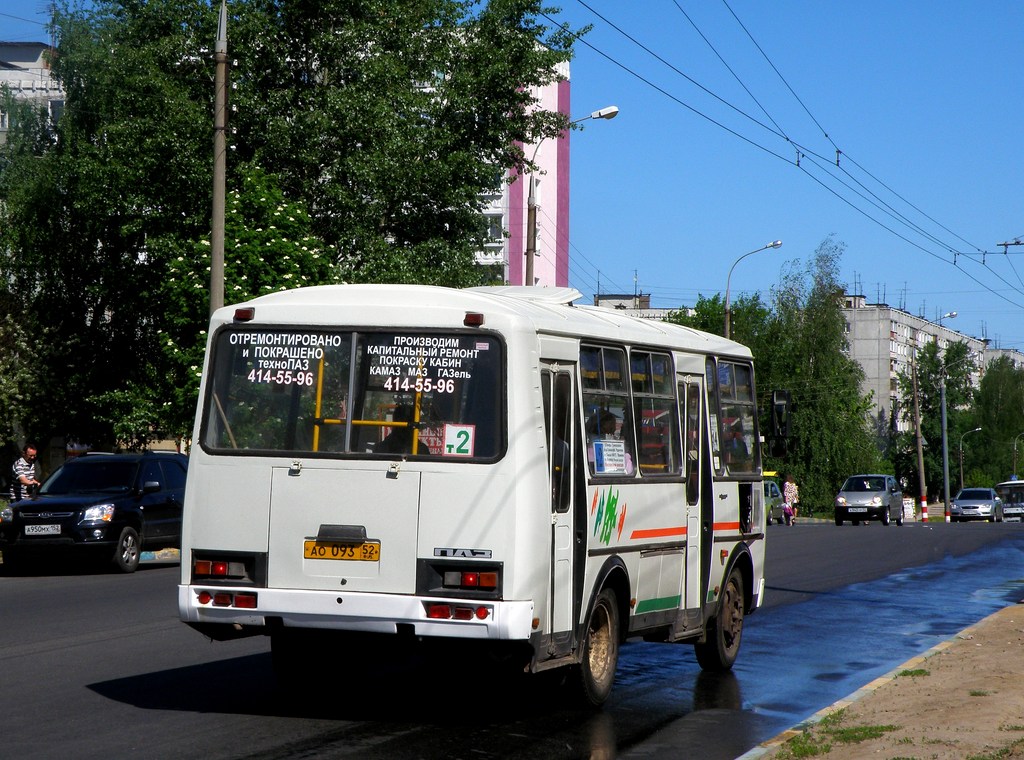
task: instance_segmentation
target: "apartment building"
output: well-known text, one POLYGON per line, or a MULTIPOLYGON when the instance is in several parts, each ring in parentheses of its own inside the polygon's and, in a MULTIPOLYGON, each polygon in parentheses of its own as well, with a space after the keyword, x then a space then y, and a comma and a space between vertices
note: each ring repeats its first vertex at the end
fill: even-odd
POLYGON ((937 342, 941 350, 953 343, 960 342, 966 343, 969 350, 978 357, 979 370, 971 379, 977 388, 986 367, 999 356, 1008 356, 1016 366, 1024 366, 1024 355, 1020 351, 989 348, 987 341, 960 332, 944 324, 944 320, 932 321, 883 303, 869 304, 864 296, 846 294, 842 311, 846 322, 845 328, 850 357, 860 364, 865 375, 862 391, 873 393, 876 419, 901 431, 911 430, 912 425, 904 419, 899 407, 898 375, 910 373, 912 356, 929 342, 937 342))
MULTIPOLYGON (((0 42, 0 88, 6 88, 16 100, 31 101, 46 109, 50 120, 56 122, 64 108, 64 92, 58 81, 51 76, 50 66, 45 55, 50 46, 42 42, 0 42)), ((0 102, 0 144, 6 142, 8 132, 10 128, 10 114, 4 111, 0 102)))

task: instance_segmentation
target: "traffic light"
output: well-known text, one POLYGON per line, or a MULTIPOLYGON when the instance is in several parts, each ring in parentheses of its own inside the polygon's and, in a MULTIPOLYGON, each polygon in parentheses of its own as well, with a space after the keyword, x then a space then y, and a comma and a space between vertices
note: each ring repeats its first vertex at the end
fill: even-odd
POLYGON ((772 394, 771 413, 771 438, 776 439, 784 439, 789 437, 791 432, 790 418, 791 400, 791 393, 787 390, 773 390, 772 394))

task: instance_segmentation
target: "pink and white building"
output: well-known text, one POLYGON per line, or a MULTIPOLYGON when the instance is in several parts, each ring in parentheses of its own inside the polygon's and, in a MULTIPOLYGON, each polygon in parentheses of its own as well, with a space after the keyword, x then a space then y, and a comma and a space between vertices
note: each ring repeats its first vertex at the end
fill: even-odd
MULTIPOLYGON (((534 155, 538 169, 534 174, 537 234, 533 284, 551 286, 567 286, 569 275, 569 168, 570 140, 567 132, 560 137, 542 140, 539 144, 522 146, 528 159, 534 155)), ((530 176, 510 173, 511 184, 504 184, 500 191, 488 196, 489 205, 485 211, 489 224, 491 242, 478 257, 478 263, 486 265, 503 265, 506 282, 511 285, 523 285, 526 268, 527 216, 530 176)), ((537 91, 538 108, 570 115, 570 87, 568 63, 560 65, 558 73, 560 80, 537 91)))

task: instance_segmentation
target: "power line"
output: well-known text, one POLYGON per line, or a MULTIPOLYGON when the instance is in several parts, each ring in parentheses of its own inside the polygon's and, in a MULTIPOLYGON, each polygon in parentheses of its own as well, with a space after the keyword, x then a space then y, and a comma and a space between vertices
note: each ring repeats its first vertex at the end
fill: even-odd
MULTIPOLYGON (((786 140, 798 149, 796 165, 820 185, 869 220, 907 243, 944 263, 952 265, 990 292, 1018 308, 1024 307, 968 273, 959 266, 958 257, 980 256, 985 269, 1014 292, 1024 293, 1021 289, 1011 284, 989 266, 984 257, 990 253, 973 245, 923 211, 865 169, 857 162, 842 152, 757 43, 726 2, 726 6, 777 75, 836 151, 835 166, 878 202, 872 201, 862 193, 853 189, 849 184, 834 177, 831 160, 818 155, 790 139, 752 94, 750 95, 778 129, 772 129, 716 95, 707 88, 699 84, 602 16, 581 0, 580 4, 644 51, 739 114, 776 136, 786 140), (810 174, 800 163, 800 155, 819 158, 819 169, 827 167, 833 179, 866 202, 932 243, 952 254, 952 262, 899 233, 890 226, 881 221, 820 179, 810 174), (909 207, 946 232, 975 249, 973 253, 959 251, 957 246, 948 245, 900 212, 883 200, 842 166, 841 157, 845 158, 878 184, 909 207)), ((576 39, 596 53, 653 89, 730 134, 775 157, 790 163, 789 159, 703 113, 611 56, 577 35, 576 39)), ((569 31, 563 24, 563 30, 569 31)), ((558 23, 546 16, 553 23, 558 23)), ((745 90, 750 91, 741 83, 745 90)))

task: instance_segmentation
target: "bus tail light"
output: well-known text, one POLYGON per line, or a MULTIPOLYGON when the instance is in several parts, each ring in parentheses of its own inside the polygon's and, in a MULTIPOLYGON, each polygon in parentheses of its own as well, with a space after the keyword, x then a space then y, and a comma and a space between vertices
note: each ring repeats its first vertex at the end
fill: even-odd
POLYGON ((230 592, 201 590, 197 593, 196 598, 199 604, 203 606, 211 605, 217 607, 229 607, 243 609, 256 609, 258 605, 258 597, 257 593, 246 592, 234 593, 230 592))
POLYGON ((486 605, 475 606, 434 602, 427 602, 426 607, 426 614, 429 619, 442 620, 452 619, 457 620, 471 620, 475 619, 484 620, 491 616, 491 608, 486 605))
POLYGON ((480 572, 475 570, 446 570, 443 575, 443 586, 447 589, 477 589, 492 591, 499 587, 499 573, 495 571, 480 572))
POLYGON ((193 574, 195 578, 242 578, 246 576, 245 566, 243 562, 233 562, 222 560, 196 559, 193 565, 193 574))

